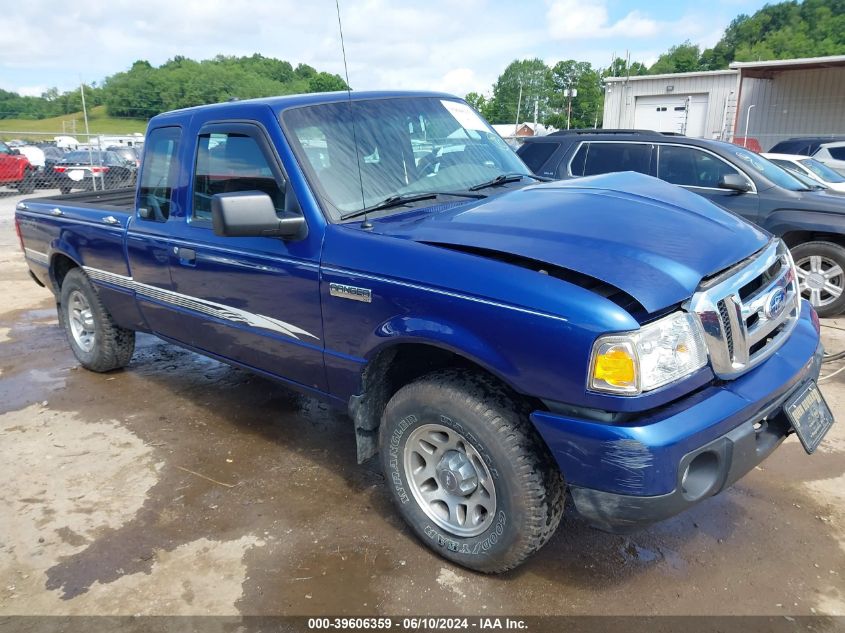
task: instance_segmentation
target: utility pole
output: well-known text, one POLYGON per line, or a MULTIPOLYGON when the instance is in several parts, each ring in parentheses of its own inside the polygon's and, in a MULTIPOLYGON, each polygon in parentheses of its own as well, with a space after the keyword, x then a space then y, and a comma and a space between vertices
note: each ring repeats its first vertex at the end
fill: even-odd
POLYGON ((514 135, 515 137, 518 131, 519 118, 519 114, 521 107, 522 91, 523 85, 520 81, 519 88, 519 95, 517 109, 515 119, 515 124, 514 135))
POLYGON ((539 103, 539 96, 537 96, 535 100, 534 113, 534 133, 536 136, 537 132, 538 119, 539 103))
POLYGON ((567 109, 567 130, 569 130, 571 126, 571 107, 573 98, 577 97, 577 89, 572 88, 568 88, 564 90, 564 96, 567 97, 568 102, 567 109))
MULTIPOLYGON (((93 166, 93 159, 90 140, 90 133, 87 114, 84 91, 84 83, 80 80, 80 88, 86 135, 89 151, 89 160, 91 165, 93 166)), ((92 171, 92 185, 95 191, 96 189, 96 176, 92 171)))

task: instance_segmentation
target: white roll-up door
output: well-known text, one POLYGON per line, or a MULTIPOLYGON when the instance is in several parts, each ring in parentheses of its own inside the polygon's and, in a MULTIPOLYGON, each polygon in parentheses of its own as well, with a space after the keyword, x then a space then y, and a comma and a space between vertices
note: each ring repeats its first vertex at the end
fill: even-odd
POLYGON ((695 137, 703 137, 705 133, 705 125, 707 113, 708 94, 684 95, 673 95, 645 96, 636 97, 635 110, 635 128, 665 132, 684 133, 688 136, 695 137))

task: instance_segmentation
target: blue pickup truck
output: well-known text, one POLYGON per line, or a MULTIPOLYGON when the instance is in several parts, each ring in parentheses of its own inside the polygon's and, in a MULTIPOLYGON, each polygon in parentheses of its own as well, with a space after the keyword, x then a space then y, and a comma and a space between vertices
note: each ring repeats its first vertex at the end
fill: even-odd
POLYGON ((85 192, 19 203, 15 222, 33 279, 53 290, 70 347, 83 366, 98 373, 125 367, 133 355, 135 332, 144 332, 319 396, 348 412, 356 430, 359 462, 380 455, 388 489, 403 517, 422 541, 451 561, 486 573, 514 568, 547 542, 558 526, 569 493, 578 512, 598 528, 625 532, 671 516, 728 487, 770 454, 792 432, 811 454, 834 421, 815 384, 823 355, 816 312, 799 296, 793 260, 781 241, 690 192, 642 174, 622 173, 556 183, 537 178, 467 103, 446 94, 385 92, 294 96, 219 104, 162 114, 150 121, 137 190, 85 192))

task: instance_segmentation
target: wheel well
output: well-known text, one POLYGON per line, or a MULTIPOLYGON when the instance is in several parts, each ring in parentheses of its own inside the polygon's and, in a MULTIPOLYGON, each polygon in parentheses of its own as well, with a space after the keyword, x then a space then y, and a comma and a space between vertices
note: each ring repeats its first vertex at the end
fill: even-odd
POLYGON ((63 281, 69 271, 74 268, 78 267, 77 263, 65 255, 58 254, 53 257, 50 268, 52 280, 56 296, 59 297, 63 281))
POLYGON ((833 233, 806 231, 793 231, 783 235, 782 238, 789 248, 793 248, 803 243, 814 241, 825 241, 834 243, 845 248, 845 235, 833 233))
POLYGON ((355 424, 359 464, 378 453, 378 430, 384 410, 388 402, 401 387, 431 372, 448 368, 456 368, 481 373, 502 384, 517 396, 510 386, 475 362, 449 350, 426 344, 399 344, 380 351, 368 364, 362 377, 362 395, 350 398, 349 412, 355 424))

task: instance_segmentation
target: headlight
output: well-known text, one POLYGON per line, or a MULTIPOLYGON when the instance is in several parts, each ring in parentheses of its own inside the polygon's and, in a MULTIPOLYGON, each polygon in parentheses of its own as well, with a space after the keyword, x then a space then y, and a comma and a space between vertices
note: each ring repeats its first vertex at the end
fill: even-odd
POLYGON ((599 337, 593 347, 588 385, 591 390, 626 395, 634 395, 657 388, 684 377, 703 367, 707 362, 707 352, 699 325, 690 313, 677 312, 642 327, 636 331, 599 337))

